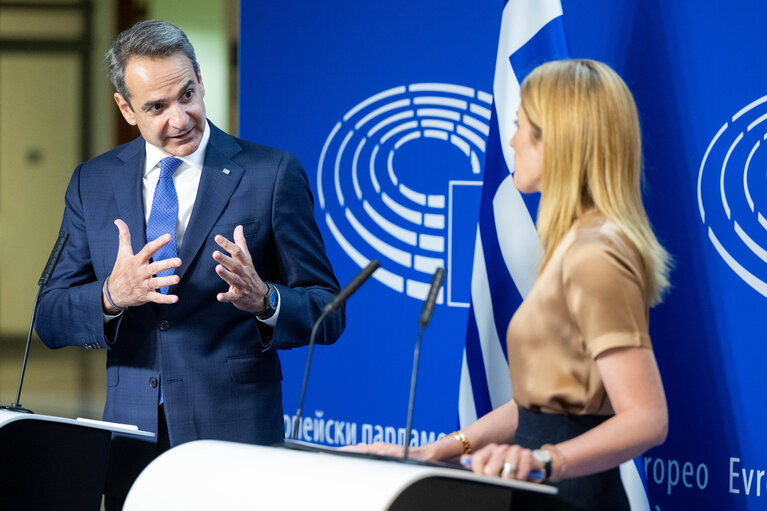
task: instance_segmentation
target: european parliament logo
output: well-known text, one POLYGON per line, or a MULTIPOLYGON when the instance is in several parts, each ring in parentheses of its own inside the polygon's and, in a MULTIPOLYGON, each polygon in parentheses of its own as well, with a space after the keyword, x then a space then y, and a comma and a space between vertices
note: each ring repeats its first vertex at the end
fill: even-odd
POLYGON ((319 202, 326 224, 338 244, 359 267, 364 267, 370 259, 377 258, 382 264, 373 276, 392 290, 420 300, 426 297, 433 272, 438 266, 447 268, 447 279, 438 301, 452 306, 469 307, 471 267, 485 151, 491 113, 492 95, 466 86, 442 83, 417 83, 392 88, 373 95, 350 109, 335 125, 326 139, 319 159, 317 181, 319 202))
POLYGON ((722 125, 709 144, 700 166, 697 191, 700 216, 708 231, 708 237, 723 260, 738 276, 756 291, 767 297, 767 146, 767 95, 743 107, 722 125))

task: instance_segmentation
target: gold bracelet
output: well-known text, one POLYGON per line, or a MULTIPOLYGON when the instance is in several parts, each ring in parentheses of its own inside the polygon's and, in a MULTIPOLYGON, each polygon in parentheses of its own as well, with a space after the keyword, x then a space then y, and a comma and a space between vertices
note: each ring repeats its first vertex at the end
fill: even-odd
POLYGON ((457 431, 451 434, 454 438, 462 444, 463 450, 463 454, 470 454, 472 451, 472 447, 470 442, 462 431, 457 431))
POLYGON ((552 463, 552 473, 549 479, 552 482, 557 482, 562 480, 565 476, 566 464, 566 459, 561 451, 555 445, 549 444, 543 444, 540 448, 548 451, 552 454, 552 458, 556 461, 556 471, 554 471, 554 463, 552 463))

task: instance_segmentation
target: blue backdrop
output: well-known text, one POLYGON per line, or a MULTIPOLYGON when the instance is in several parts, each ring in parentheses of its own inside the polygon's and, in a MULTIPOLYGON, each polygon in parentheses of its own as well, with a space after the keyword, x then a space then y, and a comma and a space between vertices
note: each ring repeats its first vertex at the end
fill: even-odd
MULTIPOLYGON (((361 2, 345 0, 323 3, 288 1, 241 3, 241 137, 294 152, 304 164, 314 190, 317 216, 335 272, 343 284, 352 278, 365 258, 379 257, 390 276, 367 283, 348 304, 348 329, 337 345, 317 349, 304 413, 311 421, 301 430, 309 439, 334 444, 383 437, 391 441, 404 426, 409 381, 423 282, 440 261, 448 268, 447 287, 423 342, 414 428, 428 437, 456 428, 458 385, 465 334, 471 257, 484 152, 486 93, 491 93, 502 2, 361 2), (456 138, 445 136, 447 122, 456 138)), ((562 1, 570 55, 606 61, 622 75, 636 96, 643 127, 649 214, 659 236, 676 260, 668 300, 651 312, 651 332, 670 407, 670 430, 667 442, 644 456, 652 511, 675 509, 762 509, 767 507, 767 444, 764 440, 765 334, 759 322, 767 308, 767 105, 767 67, 763 65, 767 4, 758 2, 562 1)), ((306 350, 284 353, 285 409, 290 416, 296 407, 306 350)))

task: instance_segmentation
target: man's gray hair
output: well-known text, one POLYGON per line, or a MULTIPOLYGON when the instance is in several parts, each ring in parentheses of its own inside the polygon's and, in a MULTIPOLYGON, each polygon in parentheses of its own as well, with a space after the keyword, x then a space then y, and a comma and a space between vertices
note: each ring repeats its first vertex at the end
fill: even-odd
POLYGON ((150 57, 155 58, 168 57, 178 54, 183 54, 191 61, 195 75, 198 75, 199 69, 194 49, 182 30, 167 22, 152 20, 146 20, 138 23, 118 35, 105 57, 106 70, 109 78, 118 93, 129 102, 130 97, 125 82, 125 68, 128 61, 131 57, 150 57))

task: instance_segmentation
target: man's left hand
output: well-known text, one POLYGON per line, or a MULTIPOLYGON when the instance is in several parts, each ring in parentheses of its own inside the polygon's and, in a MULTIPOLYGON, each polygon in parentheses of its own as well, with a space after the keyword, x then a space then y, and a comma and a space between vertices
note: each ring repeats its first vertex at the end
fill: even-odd
POLYGON ((261 279, 254 267, 245 239, 242 226, 238 225, 234 231, 234 243, 221 235, 215 236, 215 242, 231 255, 228 256, 218 251, 214 251, 213 258, 219 263, 214 271, 230 286, 228 292, 217 294, 217 300, 221 302, 230 302, 239 309, 252 313, 263 311, 265 297, 269 289, 268 285, 261 279))

